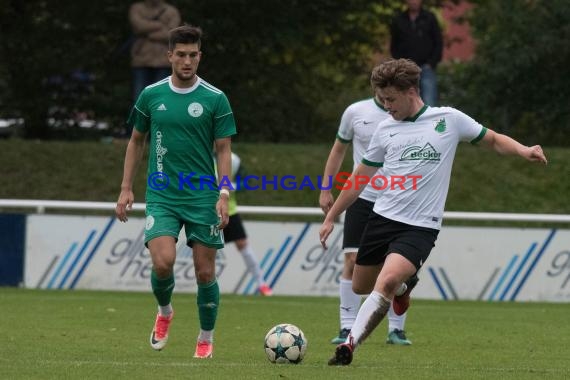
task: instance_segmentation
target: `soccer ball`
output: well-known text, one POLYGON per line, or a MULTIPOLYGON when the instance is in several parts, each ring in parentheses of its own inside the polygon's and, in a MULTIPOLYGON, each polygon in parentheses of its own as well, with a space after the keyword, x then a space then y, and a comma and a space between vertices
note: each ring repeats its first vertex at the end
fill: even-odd
POLYGON ((268 360, 273 363, 291 363, 298 364, 303 360, 306 350, 307 344, 307 340, 303 332, 296 326, 291 324, 283 323, 272 327, 265 336, 264 347, 268 360))

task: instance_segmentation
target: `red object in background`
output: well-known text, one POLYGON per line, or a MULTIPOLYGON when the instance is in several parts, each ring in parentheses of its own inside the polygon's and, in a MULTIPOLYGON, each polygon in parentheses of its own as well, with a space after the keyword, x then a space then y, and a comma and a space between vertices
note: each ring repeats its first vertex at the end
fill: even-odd
POLYGON ((462 23, 456 20, 465 15, 474 5, 464 1, 457 5, 450 3, 445 4, 442 10, 441 14, 446 23, 444 34, 444 42, 443 61, 455 60, 466 61, 471 60, 475 53, 475 43, 471 36, 469 24, 465 22, 462 23))

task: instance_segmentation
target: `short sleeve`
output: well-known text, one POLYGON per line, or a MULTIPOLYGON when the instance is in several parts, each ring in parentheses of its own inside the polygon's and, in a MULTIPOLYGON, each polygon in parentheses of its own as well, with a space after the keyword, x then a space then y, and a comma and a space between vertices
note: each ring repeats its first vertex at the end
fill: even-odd
POLYGON ((341 142, 346 144, 352 142, 354 135, 354 112, 352 111, 352 107, 349 106, 343 113, 337 135, 337 139, 341 142))
POLYGON ((368 146, 367 150, 362 159, 362 163, 368 166, 382 167, 384 162, 386 152, 386 148, 383 143, 386 139, 383 137, 384 131, 381 127, 384 123, 380 123, 373 136, 368 146))
POLYGON ((232 109, 226 96, 222 93, 219 98, 213 119, 214 123, 214 134, 216 139, 228 137, 236 134, 237 132, 235 121, 232 109))
POLYGON ((455 115, 459 137, 460 141, 466 141, 470 142, 474 144, 481 140, 484 136, 487 130, 486 128, 472 118, 461 111, 455 110, 455 115))
POLYGON ((137 100, 136 104, 132 109, 129 117, 127 121, 127 124, 141 133, 145 133, 149 131, 151 122, 150 114, 148 104, 148 93, 144 90, 143 90, 137 100))

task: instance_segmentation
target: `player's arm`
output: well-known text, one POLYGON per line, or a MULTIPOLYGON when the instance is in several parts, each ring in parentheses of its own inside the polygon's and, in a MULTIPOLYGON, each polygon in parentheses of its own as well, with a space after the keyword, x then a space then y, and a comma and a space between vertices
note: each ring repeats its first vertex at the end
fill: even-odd
POLYGON ((366 186, 358 185, 356 184, 363 183, 357 179, 360 178, 372 178, 378 169, 376 166, 369 166, 361 163, 351 175, 345 184, 345 189, 341 191, 337 199, 327 214, 319 232, 321 243, 325 249, 327 248, 326 243, 328 236, 332 233, 334 226, 334 220, 352 204, 359 196, 366 186))
POLYGON ((132 190, 135 176, 137 172, 144 153, 146 138, 147 133, 140 132, 134 128, 126 150, 124 165, 123 177, 121 185, 121 190, 116 207, 116 216, 120 221, 125 222, 128 220, 126 212, 131 209, 134 202, 134 194, 132 190))
POLYGON ((481 141, 481 144, 492 149, 500 154, 507 155, 517 155, 534 162, 541 162, 547 165, 547 160, 540 145, 531 146, 531 147, 523 145, 510 137, 503 134, 497 133, 489 129, 488 128, 485 134, 481 141))
POLYGON ((229 179, 231 179, 231 137, 225 137, 227 138, 215 139, 216 158, 216 162, 218 173, 218 181, 221 185, 220 190, 220 196, 216 206, 216 210, 220 219, 219 228, 223 228, 229 223, 228 202, 229 200, 231 187, 229 179))
POLYGON ((348 144, 336 139, 329 154, 325 167, 319 199, 319 204, 321 208, 326 215, 334 203, 334 198, 331 191, 332 187, 332 180, 339 170, 348 147, 348 144))

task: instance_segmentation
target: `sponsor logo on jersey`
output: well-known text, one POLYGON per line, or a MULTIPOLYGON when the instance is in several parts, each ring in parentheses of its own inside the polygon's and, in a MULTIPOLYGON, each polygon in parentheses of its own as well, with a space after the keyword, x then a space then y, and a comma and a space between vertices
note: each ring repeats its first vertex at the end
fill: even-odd
POLYGON ((435 163, 440 161, 441 156, 430 143, 426 143, 423 147, 417 146, 413 146, 408 148, 403 152, 401 156, 400 161, 424 161, 431 162, 435 163))
POLYGON ((437 121, 434 128, 436 132, 441 133, 445 132, 446 128, 446 123, 445 118, 442 118, 438 121, 437 121))
POLYGON ((188 106, 188 112, 190 116, 194 117, 198 117, 202 115, 203 111, 203 107, 200 103, 194 102, 188 106))
POLYGON ((158 173, 163 171, 163 161, 164 157, 168 151, 168 149, 162 145, 162 135, 161 131, 157 131, 156 134, 156 149, 157 169, 158 173))
POLYGON ((392 137, 393 137, 399 134, 401 132, 397 132, 395 133, 390 133, 389 136, 392 137))
POLYGON ((158 106, 157 111, 166 111, 167 109, 165 105, 164 104, 160 104, 162 105, 158 106))

